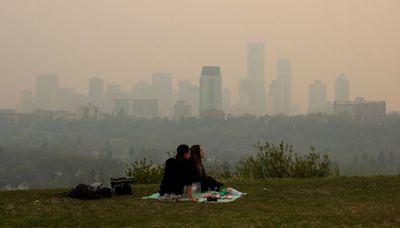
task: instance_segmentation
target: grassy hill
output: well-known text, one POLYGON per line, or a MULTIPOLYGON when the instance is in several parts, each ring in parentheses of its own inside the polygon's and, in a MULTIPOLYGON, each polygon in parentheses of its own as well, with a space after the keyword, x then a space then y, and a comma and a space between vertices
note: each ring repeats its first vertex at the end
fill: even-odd
POLYGON ((123 196, 91 201, 84 201, 72 199, 53 197, 64 189, 12 191, 0 191, 0 226, 11 227, 23 226, 27 227, 38 226, 54 227, 99 226, 134 227, 141 226, 164 227, 188 226, 207 227, 301 226, 313 227, 330 226, 400 226, 400 177, 335 177, 318 179, 278 179, 263 181, 236 181, 230 184, 240 190, 248 193, 248 195, 232 203, 225 204, 178 202, 161 202, 153 200, 141 200, 142 196, 158 191, 158 185, 134 185, 135 194, 131 196, 123 196))

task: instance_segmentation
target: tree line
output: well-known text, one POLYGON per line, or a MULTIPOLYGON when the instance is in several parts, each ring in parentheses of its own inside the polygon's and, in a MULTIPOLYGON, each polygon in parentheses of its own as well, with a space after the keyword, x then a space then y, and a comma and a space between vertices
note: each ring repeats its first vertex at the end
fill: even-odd
POLYGON ((79 181, 99 179, 105 179, 109 176, 123 175, 127 165, 145 158, 156 164, 162 164, 180 143, 204 145, 207 153, 206 162, 212 166, 234 169, 242 157, 255 155, 258 151, 252 146, 256 142, 268 142, 278 144, 282 141, 292 145, 299 155, 307 155, 312 145, 321 155, 327 154, 330 159, 338 164, 342 175, 396 175, 400 173, 400 115, 394 113, 373 122, 367 122, 329 115, 320 114, 293 116, 260 116, 245 115, 236 117, 228 115, 225 120, 189 118, 176 121, 164 118, 142 119, 127 116, 113 117, 101 120, 76 120, 44 118, 31 114, 22 115, 16 122, 0 121, 0 188, 10 185, 14 187, 25 180, 33 182, 28 185, 37 187, 68 186, 79 181))

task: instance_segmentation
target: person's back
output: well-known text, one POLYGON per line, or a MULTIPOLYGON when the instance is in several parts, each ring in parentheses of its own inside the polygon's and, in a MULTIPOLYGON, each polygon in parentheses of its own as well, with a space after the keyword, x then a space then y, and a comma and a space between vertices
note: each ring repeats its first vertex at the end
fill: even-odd
POLYGON ((173 193, 177 195, 178 182, 177 175, 178 177, 177 162, 175 158, 170 158, 166 161, 164 175, 160 187, 160 195, 169 194, 173 193))
POLYGON ((171 158, 166 161, 164 176, 160 186, 160 195, 168 194, 172 194, 179 195, 183 194, 184 188, 186 186, 188 197, 192 200, 196 200, 192 195, 191 189, 192 181, 192 168, 190 158, 190 151, 188 145, 180 145, 177 149, 177 154, 176 158, 171 158))

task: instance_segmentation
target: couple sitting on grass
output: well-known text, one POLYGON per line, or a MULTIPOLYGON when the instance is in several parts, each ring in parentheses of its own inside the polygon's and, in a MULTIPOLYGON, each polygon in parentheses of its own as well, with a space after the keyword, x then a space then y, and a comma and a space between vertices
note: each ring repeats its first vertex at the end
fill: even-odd
POLYGON ((209 196, 206 194, 209 190, 214 191, 222 191, 230 195, 240 196, 242 193, 232 188, 225 188, 224 184, 217 181, 213 178, 206 175, 202 162, 205 154, 204 148, 199 145, 194 145, 190 148, 186 145, 182 144, 177 147, 177 154, 175 158, 169 158, 166 162, 164 176, 160 188, 160 197, 166 199, 179 199, 185 192, 187 199, 188 197, 190 201, 197 202, 198 198, 194 197, 195 193, 206 193, 199 196, 206 198, 209 196))

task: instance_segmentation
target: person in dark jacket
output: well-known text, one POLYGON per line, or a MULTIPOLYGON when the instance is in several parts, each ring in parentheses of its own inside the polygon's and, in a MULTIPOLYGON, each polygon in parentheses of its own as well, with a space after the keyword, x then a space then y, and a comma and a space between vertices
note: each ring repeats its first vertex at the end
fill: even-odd
POLYGON ((217 181, 212 177, 206 175, 203 165, 203 160, 205 155, 205 151, 202 145, 194 145, 190 148, 191 154, 191 158, 193 162, 192 173, 192 178, 193 182, 196 187, 199 191, 201 186, 201 192, 206 192, 209 190, 214 190, 219 191, 221 186, 225 185, 217 181))
POLYGON ((186 145, 182 144, 177 147, 177 154, 175 158, 169 158, 166 163, 164 174, 160 187, 160 192, 159 192, 161 196, 168 194, 182 195, 185 188, 188 198, 192 201, 198 201, 194 196, 193 198, 192 189, 192 181, 193 183, 192 175, 192 161, 190 160, 191 154, 189 147, 186 145))

